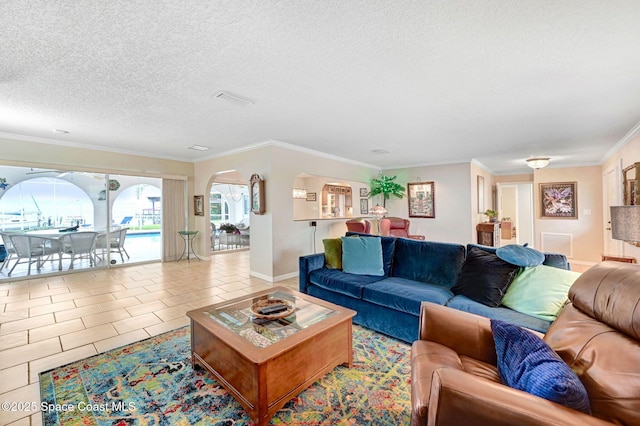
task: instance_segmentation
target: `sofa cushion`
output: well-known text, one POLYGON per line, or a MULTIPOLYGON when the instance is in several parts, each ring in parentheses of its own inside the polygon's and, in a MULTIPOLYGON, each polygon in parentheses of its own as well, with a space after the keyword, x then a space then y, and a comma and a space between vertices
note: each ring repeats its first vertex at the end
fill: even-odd
POLYGON ((542 339, 530 332, 512 324, 496 320, 491 320, 491 326, 496 348, 498 372, 503 383, 509 386, 588 414, 591 413, 588 394, 583 384, 577 376, 571 369, 542 339))
POLYGON ((511 264, 522 267, 531 267, 540 265, 544 262, 545 258, 543 253, 527 246, 527 244, 522 245, 514 244, 510 244, 497 248, 496 255, 501 259, 511 264))
POLYGON ((455 284, 458 273, 464 261, 465 249, 463 245, 457 244, 406 239, 397 239, 396 244, 393 265, 391 276, 443 286, 450 288, 455 284))
POLYGON ((477 248, 471 248, 458 275, 456 283, 452 289, 453 293, 467 296, 471 299, 488 306, 495 307, 499 306, 502 299, 507 289, 519 271, 520 267, 508 263, 500 259, 495 255, 477 248))
POLYGON ((354 236, 356 235, 365 238, 377 238, 381 240, 382 247, 383 261, 383 267, 385 276, 389 276, 391 269, 395 250, 395 246, 397 238, 393 237, 384 237, 376 236, 368 234, 361 234, 353 232, 347 232, 345 236, 354 236))
POLYGON ((447 302, 446 306, 459 310, 471 313, 489 318, 501 320, 544 333, 549 329, 551 322, 530 316, 502 306, 496 307, 490 307, 472 300, 462 295, 456 295, 447 302))
POLYGON ((366 286, 374 282, 379 281, 382 277, 377 276, 363 275, 348 274, 342 271, 324 268, 320 268, 312 271, 309 275, 309 281, 314 285, 359 299, 362 299, 362 289, 366 286))
POLYGON ((330 239, 323 239, 324 252, 325 258, 325 268, 342 270, 342 240, 339 238, 332 238, 330 239))
POLYGON ((372 303, 415 315, 419 315, 421 302, 427 301, 443 305, 454 295, 447 287, 428 284, 397 277, 389 277, 371 284, 363 287, 362 299, 372 303))
POLYGON ((567 301, 569 288, 581 274, 577 272, 556 268, 544 265, 526 268, 513 280, 502 300, 502 305, 519 312, 549 321, 554 321, 558 313, 567 301))
POLYGON ((355 236, 351 237, 342 237, 342 263, 344 272, 360 275, 384 276, 383 264, 382 247, 380 238, 365 238, 355 236))

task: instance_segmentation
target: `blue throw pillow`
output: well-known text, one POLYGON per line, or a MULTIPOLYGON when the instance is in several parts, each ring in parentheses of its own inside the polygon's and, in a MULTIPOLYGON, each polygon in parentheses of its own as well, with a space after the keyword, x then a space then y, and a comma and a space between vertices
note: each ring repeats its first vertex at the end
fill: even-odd
POLYGON ((591 414, 588 394, 582 382, 566 363, 540 338, 532 333, 512 324, 492 319, 491 323, 496 349, 499 375, 502 382, 510 387, 523 391, 585 413, 591 414))
POLYGON ((523 245, 512 244, 501 247, 496 250, 496 255, 501 259, 511 264, 523 267, 531 267, 541 265, 545 261, 545 257, 543 253, 534 249, 527 247, 526 243, 523 245))
POLYGON ((378 237, 352 237, 342 237, 342 263, 343 271, 348 273, 361 275, 384 276, 382 249, 381 239, 378 237))

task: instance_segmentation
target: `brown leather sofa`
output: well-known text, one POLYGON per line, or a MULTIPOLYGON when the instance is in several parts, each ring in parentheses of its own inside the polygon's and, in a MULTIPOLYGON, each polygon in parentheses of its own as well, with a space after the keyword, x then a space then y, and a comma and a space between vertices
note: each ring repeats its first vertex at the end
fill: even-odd
POLYGON ((409 234, 410 221, 407 219, 396 217, 387 217, 380 220, 381 235, 386 236, 398 237, 414 239, 421 240, 425 240, 425 236, 421 235, 413 235, 409 234))
POLYGON ((589 394, 592 416, 501 384, 496 367, 496 353, 489 319, 424 301, 421 307, 419 338, 412 346, 412 418, 411 425, 588 425, 609 424, 640 425, 640 265, 615 262, 604 262, 587 270, 572 286, 569 293, 569 302, 543 338, 577 374, 589 394))

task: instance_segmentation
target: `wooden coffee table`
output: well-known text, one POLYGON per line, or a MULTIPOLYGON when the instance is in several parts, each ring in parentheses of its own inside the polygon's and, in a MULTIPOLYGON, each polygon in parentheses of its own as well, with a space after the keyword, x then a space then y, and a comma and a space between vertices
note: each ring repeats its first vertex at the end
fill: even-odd
POLYGON ((267 425, 272 416, 293 397, 340 364, 351 368, 353 359, 352 348, 352 319, 356 312, 284 287, 277 287, 232 300, 187 312, 191 320, 192 363, 203 366, 243 405, 257 425, 267 425), (285 318, 263 322, 252 313, 250 307, 255 303, 267 299, 283 299, 294 303, 295 311, 285 318))

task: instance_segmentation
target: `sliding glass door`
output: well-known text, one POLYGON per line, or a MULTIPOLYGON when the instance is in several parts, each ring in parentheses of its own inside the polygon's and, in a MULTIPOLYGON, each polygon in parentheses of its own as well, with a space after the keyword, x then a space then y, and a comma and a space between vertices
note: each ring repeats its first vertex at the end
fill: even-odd
POLYGON ((2 241, 0 248, 0 280, 13 279, 35 275, 54 274, 91 268, 104 268, 114 264, 156 260, 160 259, 161 247, 160 231, 162 218, 161 203, 161 179, 133 176, 103 174, 83 171, 7 166, 0 165, 0 237, 2 241), (80 250, 79 240, 91 246, 80 250), (16 247, 13 240, 29 242, 16 247))

